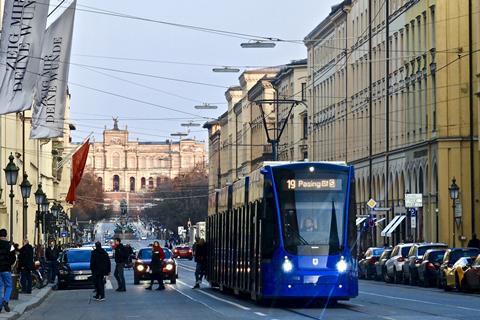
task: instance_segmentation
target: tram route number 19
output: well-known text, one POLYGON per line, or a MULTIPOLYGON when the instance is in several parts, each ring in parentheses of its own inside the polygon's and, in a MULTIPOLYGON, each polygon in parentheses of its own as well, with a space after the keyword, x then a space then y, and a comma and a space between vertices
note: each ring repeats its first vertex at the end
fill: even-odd
POLYGON ((287 188, 291 190, 294 190, 296 187, 296 180, 292 179, 288 179, 290 180, 287 180, 287 188))

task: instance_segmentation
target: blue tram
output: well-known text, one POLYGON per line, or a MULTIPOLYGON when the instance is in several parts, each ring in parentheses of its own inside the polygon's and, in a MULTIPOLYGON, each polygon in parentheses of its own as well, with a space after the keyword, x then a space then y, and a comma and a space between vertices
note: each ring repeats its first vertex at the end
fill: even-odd
POLYGON ((355 197, 354 168, 341 163, 319 162, 266 162, 262 167, 243 178, 212 193, 209 198, 209 215, 207 221, 207 241, 209 250, 208 279, 211 285, 239 293, 247 293, 255 300, 285 298, 300 298, 344 300, 358 296, 358 284, 356 258, 355 197))

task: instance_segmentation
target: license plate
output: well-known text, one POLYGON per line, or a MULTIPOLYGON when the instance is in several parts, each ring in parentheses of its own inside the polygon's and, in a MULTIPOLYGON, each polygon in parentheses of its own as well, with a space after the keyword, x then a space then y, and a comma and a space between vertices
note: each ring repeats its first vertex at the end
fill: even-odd
POLYGON ((75 276, 75 278, 73 279, 78 280, 88 280, 89 276, 87 275, 78 275, 80 276, 75 276))

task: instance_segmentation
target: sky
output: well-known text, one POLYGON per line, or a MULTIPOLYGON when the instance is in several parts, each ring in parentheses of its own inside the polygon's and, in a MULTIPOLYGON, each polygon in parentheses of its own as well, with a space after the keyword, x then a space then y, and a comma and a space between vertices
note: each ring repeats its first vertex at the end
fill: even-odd
MULTIPOLYGON (((208 119, 218 117, 226 110, 225 93, 227 87, 237 85, 240 74, 212 73, 212 65, 227 66, 258 66, 276 66, 307 57, 306 47, 301 43, 278 43, 274 49, 242 49, 240 44, 249 40, 239 38, 197 31, 159 23, 161 21, 290 40, 301 40, 328 15, 332 6, 341 0, 250 0, 236 1, 214 0, 181 0, 173 1, 151 0, 78 0, 77 5, 69 81, 69 87, 71 95, 71 121, 78 129, 73 135, 74 141, 80 141, 92 131, 100 141, 104 126, 113 127, 112 117, 119 117, 119 127, 124 128, 127 124, 131 138, 143 141, 161 141, 171 138, 170 133, 187 131, 181 124, 191 121, 203 125, 208 119), (197 110, 193 107, 204 102, 215 104, 220 108, 212 111, 197 110), (110 14, 99 14, 98 11, 107 11, 143 18, 129 19, 110 14), (158 77, 201 83, 197 84, 162 79, 158 77)), ((191 127, 189 137, 206 140, 206 130, 199 127, 191 127)), ((58 10, 58 14, 72 0, 68 0, 58 10)), ((52 8, 61 0, 51 0, 52 8)))

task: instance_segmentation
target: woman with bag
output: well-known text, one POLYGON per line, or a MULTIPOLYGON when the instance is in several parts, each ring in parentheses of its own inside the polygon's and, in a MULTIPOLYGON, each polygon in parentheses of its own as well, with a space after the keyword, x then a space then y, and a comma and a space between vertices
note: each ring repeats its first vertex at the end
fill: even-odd
POLYGON ((152 257, 150 266, 151 272, 151 281, 150 286, 145 289, 151 290, 155 280, 157 280, 159 284, 158 290, 164 290, 165 288, 163 282, 163 267, 165 255, 163 250, 160 245, 159 241, 155 241, 152 248, 152 257))

